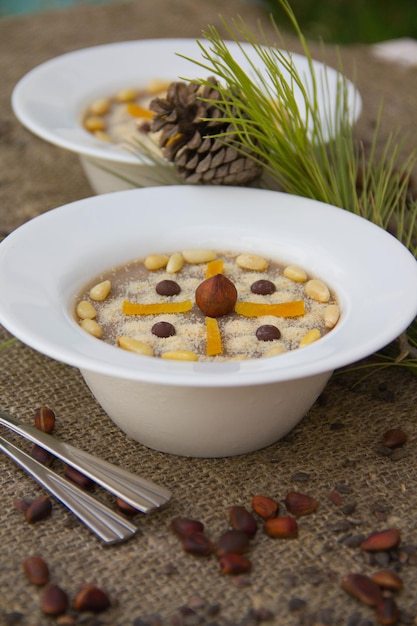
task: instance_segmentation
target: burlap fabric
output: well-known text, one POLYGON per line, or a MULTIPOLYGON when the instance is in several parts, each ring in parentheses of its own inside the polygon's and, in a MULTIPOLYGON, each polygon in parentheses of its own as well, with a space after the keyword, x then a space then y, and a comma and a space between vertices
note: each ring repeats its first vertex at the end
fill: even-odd
MULTIPOLYGON (((403 368, 380 371, 361 381, 362 374, 334 375, 320 400, 292 433, 268 449, 245 456, 215 460, 179 458, 152 451, 130 440, 114 426, 97 405, 76 370, 53 361, 12 340, 6 331, 0 330, 0 371, 1 409, 31 424, 36 407, 48 405, 57 412, 56 436, 168 486, 174 495, 164 510, 138 517, 139 536, 124 544, 106 548, 56 501, 50 519, 29 525, 13 504, 15 499, 39 497, 44 491, 11 461, 1 456, 0 595, 0 624, 45 625, 57 622, 40 613, 41 590, 29 584, 21 570, 24 557, 40 553, 50 565, 51 581, 61 585, 72 599, 82 583, 92 582, 107 590, 113 601, 113 607, 98 617, 74 615, 74 623, 109 624, 116 626, 138 624, 254 624, 271 611, 270 622, 280 625, 312 624, 347 625, 375 623, 373 610, 350 597, 339 586, 343 575, 353 572, 370 573, 389 567, 399 573, 405 584, 398 596, 402 624, 417 624, 416 529, 417 490, 416 467, 416 378, 403 368), (171 519, 177 515, 201 519, 213 541, 229 527, 228 509, 237 503, 249 508, 253 494, 265 494, 282 501, 290 489, 307 493, 320 501, 316 513, 299 519, 299 538, 292 540, 270 539, 259 528, 249 554, 254 569, 247 576, 235 578, 220 574, 216 558, 196 558, 184 553, 178 539, 168 530, 171 519), (359 536, 394 526, 402 532, 402 549, 368 558, 358 547, 359 536), (388 457, 380 447, 384 432, 398 426, 408 434, 407 444, 388 457), (343 503, 334 503, 328 495, 337 490, 343 503), (185 605, 194 607, 195 613, 178 609, 185 605)), ((23 129, 13 117, 9 102, 13 86, 30 68, 61 53, 95 44, 139 38, 173 36, 198 37, 207 24, 221 25, 220 13, 228 19, 239 14, 252 24, 261 16, 268 32, 268 20, 259 5, 232 0, 204 3, 194 0, 144 0, 101 7, 84 7, 0 21, 1 112, 0 117, 0 231, 5 234, 35 215, 67 202, 92 194, 75 156, 44 143, 23 129)), ((410 144, 416 140, 416 69, 402 69, 376 60, 368 49, 357 46, 340 50, 346 73, 355 79, 364 99, 364 111, 356 131, 369 142, 382 96, 385 100, 381 140, 400 125, 407 131, 410 144)), ((327 59, 337 63, 337 51, 330 48, 327 59)), ((288 37, 289 46, 298 51, 299 43, 288 37)), ((111 503, 112 497, 97 490, 99 496, 111 503)), ((311 45, 319 56, 319 45, 311 45)))

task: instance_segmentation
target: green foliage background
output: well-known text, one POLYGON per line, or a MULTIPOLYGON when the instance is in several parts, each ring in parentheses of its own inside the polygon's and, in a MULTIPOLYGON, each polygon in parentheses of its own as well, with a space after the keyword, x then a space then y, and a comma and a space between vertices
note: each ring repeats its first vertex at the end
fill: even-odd
MULTIPOLYGON (((359 43, 369 44, 385 40, 404 37, 417 38, 417 0, 291 0, 291 6, 303 33, 309 39, 321 39, 325 42, 342 44, 359 43)), ((265 7, 273 16, 280 29, 288 30, 290 26, 288 19, 280 4, 279 0, 260 0, 265 7)))

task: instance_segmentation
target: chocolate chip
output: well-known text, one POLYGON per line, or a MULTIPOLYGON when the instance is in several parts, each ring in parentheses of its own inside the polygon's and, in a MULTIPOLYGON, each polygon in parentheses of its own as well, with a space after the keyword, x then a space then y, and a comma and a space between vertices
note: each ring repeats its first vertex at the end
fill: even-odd
POLYGON ((175 327, 169 322, 162 321, 155 323, 152 327, 151 332, 155 335, 160 338, 164 338, 172 336, 176 334, 175 327))
POLYGON ((179 295, 181 288, 179 284, 172 280, 162 280, 155 287, 156 291, 159 295, 168 296, 179 295))
POLYGON ((151 130, 151 125, 147 122, 143 122, 138 128, 139 131, 146 134, 147 132, 148 134, 151 130))
POLYGON ((276 326, 270 325, 261 325, 256 331, 256 336, 259 341, 272 341, 280 338, 281 334, 279 330, 276 326))
POLYGON ((251 285, 251 292, 255 294, 262 295, 269 295, 275 292, 276 290, 275 284, 268 280, 262 279, 255 282, 251 285))

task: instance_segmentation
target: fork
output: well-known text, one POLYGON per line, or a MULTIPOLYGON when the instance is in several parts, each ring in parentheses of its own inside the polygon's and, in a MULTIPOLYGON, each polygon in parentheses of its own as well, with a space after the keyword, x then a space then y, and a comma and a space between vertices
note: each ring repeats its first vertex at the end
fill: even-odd
MULTIPOLYGON (((95 482, 140 511, 146 513, 166 503, 172 494, 165 488, 153 482, 136 475, 60 440, 34 427, 24 424, 0 411, 0 424, 35 443, 84 474, 95 482)), ((137 528, 132 524, 100 502, 95 498, 28 455, 2 437, 0 437, 0 449, 27 471, 41 484, 61 501, 106 543, 122 540, 136 532, 137 528)))
POLYGON ((139 530, 136 526, 83 490, 39 462, 0 436, 0 449, 23 468, 72 512, 93 532, 103 541, 107 544, 111 544, 126 540, 135 534, 139 530))

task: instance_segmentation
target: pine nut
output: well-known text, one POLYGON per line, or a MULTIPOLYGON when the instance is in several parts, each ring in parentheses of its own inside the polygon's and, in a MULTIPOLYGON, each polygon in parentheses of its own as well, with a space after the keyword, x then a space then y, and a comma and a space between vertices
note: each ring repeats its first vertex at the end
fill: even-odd
POLYGON ((91 303, 86 300, 83 300, 78 303, 76 308, 76 312, 77 316, 81 319, 93 319, 97 316, 97 311, 91 303))
POLYGON ((84 121, 84 125, 87 130, 91 132, 100 131, 104 131, 105 129, 105 122, 103 118, 99 116, 88 116, 84 121))
POLYGON ((89 293, 90 297, 92 300, 100 302, 105 300, 109 294, 111 290, 111 284, 110 280, 106 280, 99 283, 92 287, 89 293))
POLYGON ((289 265, 284 269, 283 274, 285 277, 293 281, 302 283, 307 281, 307 275, 305 271, 297 266, 293 265, 289 265))
POLYGON ((117 93, 116 98, 119 102, 130 102, 135 100, 138 96, 138 90, 132 88, 128 88, 122 90, 117 93))
POLYGON ((184 258, 182 254, 180 253, 175 253, 170 256, 166 267, 166 271, 169 273, 176 273, 181 270, 184 264, 184 258))
POLYGON ((326 284, 318 279, 312 279, 306 283, 305 288, 305 292, 308 296, 317 301, 323 303, 328 302, 330 298, 330 292, 326 284))
POLYGON ((198 361, 198 356, 194 352, 185 350, 176 350, 172 351, 168 351, 161 354, 161 358, 172 360, 189 361, 198 361))
POLYGON ((118 337, 117 341, 119 346, 125 350, 146 356, 153 356, 153 351, 152 347, 147 344, 136 339, 122 336, 123 337, 118 337))
POLYGON ((324 320, 326 328, 333 328, 339 320, 340 314, 340 310, 338 305, 333 304, 327 306, 324 312, 324 320))
POLYGON ((144 262, 145 267, 149 270, 152 271, 158 270, 163 268, 167 265, 169 258, 167 255, 152 254, 147 256, 144 262))
POLYGON ((104 115, 109 111, 110 105, 110 101, 107 97, 103 99, 99 99, 91 103, 91 104, 89 108, 89 112, 93 115, 104 115))
POLYGON ((206 249, 189 249, 191 250, 186 250, 182 253, 184 258, 186 262, 193 264, 199 264, 209 262, 216 258, 216 254, 214 251, 206 249))
POLYGON ((265 356, 263 357, 270 357, 278 355, 285 353, 285 350, 283 346, 275 346, 263 355, 265 356))
POLYGON ((314 328, 307 332, 301 340, 300 339, 299 347, 303 347, 312 343, 318 340, 321 336, 320 332, 318 329, 314 328))
POLYGON ((98 131, 94 131, 94 136, 102 141, 111 142, 111 140, 107 133, 101 130, 96 130, 98 131))
POLYGON ((147 92, 153 95, 163 92, 166 92, 169 86, 170 82, 167 81, 162 79, 154 79, 150 81, 149 82, 146 87, 147 92))
POLYGON ((95 320, 89 319, 83 319, 85 320, 81 320, 80 326, 88 333, 93 336, 97 338, 101 338, 103 334, 102 328, 99 325, 95 320))
POLYGON ((243 269, 251 270, 256 271, 263 271, 267 269, 269 264, 267 260, 262 257, 250 254, 240 254, 236 259, 236 264, 243 269))

